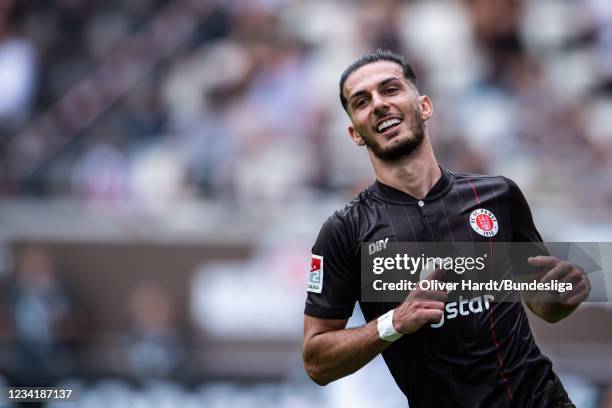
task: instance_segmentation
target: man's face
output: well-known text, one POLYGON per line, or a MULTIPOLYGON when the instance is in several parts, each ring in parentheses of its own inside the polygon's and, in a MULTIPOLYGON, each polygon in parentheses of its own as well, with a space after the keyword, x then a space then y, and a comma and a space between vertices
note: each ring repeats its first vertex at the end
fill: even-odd
POLYGON ((386 61, 373 62, 358 69, 349 76, 345 82, 343 91, 347 99, 347 107, 352 123, 349 129, 352 138, 359 144, 365 144, 375 156, 385 161, 393 161, 410 154, 420 146, 425 136, 424 123, 430 112, 424 115, 420 106, 423 97, 419 96, 414 86, 403 76, 402 67, 394 62, 386 61))

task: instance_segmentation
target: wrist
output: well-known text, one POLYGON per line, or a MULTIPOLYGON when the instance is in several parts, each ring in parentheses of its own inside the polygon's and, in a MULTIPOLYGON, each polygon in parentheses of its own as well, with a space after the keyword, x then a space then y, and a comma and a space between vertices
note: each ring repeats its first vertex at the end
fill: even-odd
MULTIPOLYGON (((395 309, 393 309, 392 317, 391 322, 392 320, 393 329, 397 332, 399 333, 400 325, 398 319, 396 318, 395 309)), ((402 335, 405 333, 401 333, 402 335)))
POLYGON ((377 319, 377 327, 380 339, 389 342, 394 342, 404 335, 398 332, 395 328, 394 315, 394 309, 384 314, 377 319))

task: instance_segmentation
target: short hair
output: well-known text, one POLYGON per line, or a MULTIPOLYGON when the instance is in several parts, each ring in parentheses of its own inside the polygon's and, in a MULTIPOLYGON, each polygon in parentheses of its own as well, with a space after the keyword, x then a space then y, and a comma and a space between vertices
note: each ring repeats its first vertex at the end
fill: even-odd
POLYGON ((401 54, 395 52, 387 49, 377 49, 364 54, 345 69, 341 76, 339 84, 340 96, 340 100, 344 109, 348 114, 347 104, 347 100, 343 93, 343 88, 346 81, 349 76, 358 69, 369 64, 381 61, 389 61, 398 64, 402 69, 404 78, 413 84, 418 90, 418 84, 416 76, 413 69, 401 54))

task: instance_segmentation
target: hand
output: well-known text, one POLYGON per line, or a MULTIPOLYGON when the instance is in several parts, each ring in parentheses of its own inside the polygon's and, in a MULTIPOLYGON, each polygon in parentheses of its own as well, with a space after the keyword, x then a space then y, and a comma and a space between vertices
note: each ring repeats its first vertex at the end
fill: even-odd
POLYGON ((552 256, 538 256, 528 258, 528 263, 533 266, 545 268, 546 271, 540 281, 544 283, 554 280, 565 283, 572 283, 572 289, 558 294, 560 299, 559 303, 569 306, 577 306, 589 296, 591 288, 590 282, 585 272, 576 266, 552 256))
MULTIPOLYGON (((394 328, 397 332, 405 334, 413 333, 418 330, 427 323, 436 323, 441 320, 447 297, 447 293, 439 290, 426 290, 420 289, 417 283, 417 287, 410 293, 402 304, 396 308, 393 314, 393 322, 394 328)), ((441 280, 445 273, 445 269, 437 269, 428 276, 427 280, 435 282, 441 280)))

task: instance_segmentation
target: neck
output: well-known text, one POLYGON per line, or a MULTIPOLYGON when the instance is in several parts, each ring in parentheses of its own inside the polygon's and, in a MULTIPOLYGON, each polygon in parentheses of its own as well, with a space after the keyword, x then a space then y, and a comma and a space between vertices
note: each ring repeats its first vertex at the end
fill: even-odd
POLYGON ((377 179, 384 184, 406 193, 418 199, 424 198, 431 189, 441 177, 442 173, 433 152, 428 136, 426 136, 420 146, 408 156, 392 162, 382 161, 368 150, 370 157, 377 179))

